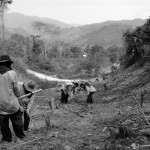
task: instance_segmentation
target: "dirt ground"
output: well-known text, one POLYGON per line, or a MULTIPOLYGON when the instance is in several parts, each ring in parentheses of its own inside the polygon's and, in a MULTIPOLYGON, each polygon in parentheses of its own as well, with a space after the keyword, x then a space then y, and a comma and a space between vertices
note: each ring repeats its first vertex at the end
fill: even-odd
MULTIPOLYGON (((107 85, 108 89, 104 90, 102 83, 97 82, 93 83, 97 90, 93 97, 95 102, 91 105, 86 105, 86 93, 81 93, 73 99, 69 101, 69 103, 64 105, 60 104, 60 92, 56 92, 54 88, 45 90, 41 93, 36 96, 35 103, 31 113, 32 118, 30 126, 30 131, 26 133, 25 141, 19 142, 15 142, 15 137, 13 143, 8 143, 1 145, 1 149, 6 150, 128 150, 135 149, 146 150, 150 149, 150 146, 144 146, 150 144, 149 137, 142 134, 135 134, 129 135, 125 137, 116 136, 118 133, 120 125, 124 126, 128 129, 138 128, 145 129, 145 126, 148 126, 146 121, 137 102, 140 102, 140 93, 146 89, 150 89, 149 82, 148 74, 144 69, 134 70, 131 68, 132 71, 122 72, 118 73, 116 76, 106 80, 105 82, 107 85), (50 98, 55 97, 55 109, 53 113, 51 111, 48 104, 48 99, 52 99, 50 98), (50 124, 48 127, 45 120, 45 116, 49 116, 50 120, 50 124)), ((150 105, 148 101, 149 96, 148 92, 144 98, 143 110, 148 119, 150 105)), ((149 130, 145 132, 149 133, 149 130)))

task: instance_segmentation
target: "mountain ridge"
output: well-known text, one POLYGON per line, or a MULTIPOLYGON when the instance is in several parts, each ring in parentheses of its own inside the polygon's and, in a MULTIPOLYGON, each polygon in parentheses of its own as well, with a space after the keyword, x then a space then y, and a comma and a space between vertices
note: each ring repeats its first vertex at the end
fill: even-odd
POLYGON ((120 39, 122 35, 122 30, 125 30, 129 28, 135 28, 136 26, 140 26, 144 24, 147 20, 138 18, 131 20, 117 20, 113 21, 111 20, 99 23, 88 24, 74 27, 70 24, 68 24, 61 22, 60 21, 44 17, 31 16, 27 16, 19 13, 13 12, 14 13, 10 13, 6 14, 6 25, 8 32, 12 33, 17 33, 26 36, 28 36, 32 34, 36 34, 33 28, 32 27, 32 23, 35 21, 39 21, 47 23, 56 25, 56 26, 60 27, 60 32, 59 34, 54 36, 53 38, 53 42, 56 41, 61 41, 71 43, 77 45, 86 45, 95 44, 99 43, 105 46, 112 45, 113 43, 117 45, 121 45, 121 41, 120 39))

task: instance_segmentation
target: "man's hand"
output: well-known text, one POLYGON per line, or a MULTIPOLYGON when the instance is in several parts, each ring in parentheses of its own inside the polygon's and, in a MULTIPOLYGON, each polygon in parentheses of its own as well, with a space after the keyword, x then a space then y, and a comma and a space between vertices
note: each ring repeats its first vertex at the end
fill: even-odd
POLYGON ((18 88, 14 86, 13 87, 13 91, 15 95, 17 98, 20 97, 20 92, 18 88))
POLYGON ((31 91, 29 96, 32 97, 34 95, 33 91, 32 93, 31 91))
POLYGON ((30 110, 29 107, 26 111, 28 115, 30 114, 30 110))
POLYGON ((23 112, 24 112, 24 109, 21 105, 20 107, 20 111, 23 112))

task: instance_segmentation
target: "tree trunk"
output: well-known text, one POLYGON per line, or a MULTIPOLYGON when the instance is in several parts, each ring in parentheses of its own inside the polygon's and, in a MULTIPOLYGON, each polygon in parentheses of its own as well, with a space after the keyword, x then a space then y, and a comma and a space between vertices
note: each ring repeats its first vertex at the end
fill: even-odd
POLYGON ((2 1, 1 12, 1 34, 2 48, 2 53, 6 54, 6 49, 5 36, 5 31, 4 18, 4 4, 2 1))

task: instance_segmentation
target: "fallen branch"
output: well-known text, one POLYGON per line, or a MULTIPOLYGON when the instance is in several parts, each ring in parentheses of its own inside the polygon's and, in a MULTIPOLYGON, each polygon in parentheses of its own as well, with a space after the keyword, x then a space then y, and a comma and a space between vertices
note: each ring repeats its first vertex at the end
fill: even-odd
POLYGON ((12 150, 17 147, 20 146, 31 143, 37 140, 39 140, 45 138, 45 136, 42 136, 42 137, 34 139, 35 140, 32 140, 25 142, 20 143, 12 147, 10 150, 12 150))
POLYGON ((81 114, 79 113, 81 112, 77 112, 67 108, 62 107, 62 108, 71 112, 81 117, 85 117, 81 114))
POLYGON ((29 141, 20 143, 13 146, 10 150, 12 150, 17 147, 20 146, 21 146, 34 142, 38 140, 47 139, 48 139, 52 137, 57 137, 58 133, 57 132, 54 132, 50 133, 48 137, 43 136, 29 141))
POLYGON ((32 117, 30 117, 31 121, 35 127, 37 131, 37 129, 38 129, 35 123, 34 124, 34 119, 33 121, 32 117))
POLYGON ((134 142, 131 146, 133 149, 137 149, 142 148, 150 147, 150 145, 141 145, 137 144, 137 146, 134 142))

